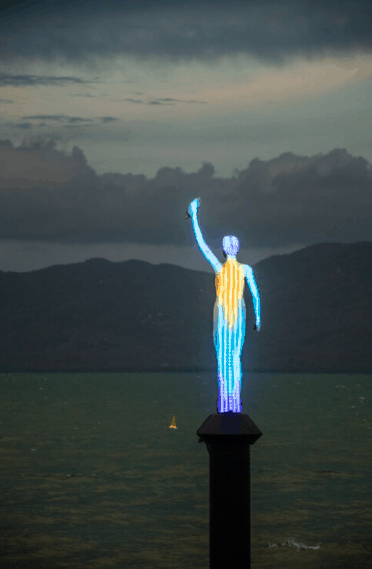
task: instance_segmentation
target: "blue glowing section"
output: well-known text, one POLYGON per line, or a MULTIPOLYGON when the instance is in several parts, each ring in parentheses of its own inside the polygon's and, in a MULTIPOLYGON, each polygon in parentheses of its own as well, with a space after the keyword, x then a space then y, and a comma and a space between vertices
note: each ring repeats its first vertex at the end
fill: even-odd
POLYGON ((235 256, 237 253, 239 249, 239 243, 238 239, 234 236, 225 236, 223 239, 223 249, 228 255, 235 256))
POLYGON ((245 275, 253 298, 253 302, 256 319, 256 326, 259 331, 261 323, 260 314, 260 299, 258 289, 254 277, 252 268, 248 265, 244 265, 245 271, 245 275))
POLYGON ((197 209, 200 203, 198 198, 189 205, 188 212, 192 219, 195 236, 201 251, 214 268, 216 275, 215 283, 216 287, 216 300, 213 313, 213 336, 217 359, 218 375, 218 413, 232 412, 237 413, 242 413, 241 396, 241 381, 242 377, 241 360, 241 353, 245 337, 246 309, 243 294, 246 279, 252 295, 256 320, 256 329, 260 330, 260 299, 252 268, 236 261, 235 256, 239 249, 239 240, 234 236, 224 236, 223 241, 223 250, 228 256, 226 262, 222 265, 208 247, 203 238, 197 219, 197 209))
POLYGON ((211 264, 215 270, 219 270, 222 266, 221 264, 205 242, 198 223, 196 212, 192 216, 192 220, 195 237, 199 247, 202 252, 206 258, 211 264))

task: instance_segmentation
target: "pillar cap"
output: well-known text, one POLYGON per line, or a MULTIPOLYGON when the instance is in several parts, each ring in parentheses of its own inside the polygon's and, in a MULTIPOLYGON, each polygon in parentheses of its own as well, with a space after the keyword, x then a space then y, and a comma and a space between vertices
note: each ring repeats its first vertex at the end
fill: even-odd
POLYGON ((250 415, 230 412, 229 413, 215 414, 209 415, 197 432, 199 438, 199 442, 205 442, 208 444, 215 442, 220 442, 224 441, 250 444, 254 444, 262 435, 262 433, 249 416, 250 415))

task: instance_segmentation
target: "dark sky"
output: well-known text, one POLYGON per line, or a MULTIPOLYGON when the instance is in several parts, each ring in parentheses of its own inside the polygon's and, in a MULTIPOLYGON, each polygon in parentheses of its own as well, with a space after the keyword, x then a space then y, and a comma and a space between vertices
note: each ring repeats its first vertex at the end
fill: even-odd
POLYGON ((184 217, 189 201, 201 196, 200 217, 207 242, 222 261, 222 239, 225 234, 237 235, 241 243, 240 261, 251 264, 270 255, 289 252, 313 243, 372 240, 371 106, 372 66, 372 1, 316 2, 231 1, 203 2, 147 2, 142 0, 135 2, 9 2, 2 5, 0 29, 0 270, 28 271, 54 264, 75 262, 98 256, 117 261, 135 258, 155 263, 165 262, 205 271, 213 270, 195 248, 190 223, 184 217))

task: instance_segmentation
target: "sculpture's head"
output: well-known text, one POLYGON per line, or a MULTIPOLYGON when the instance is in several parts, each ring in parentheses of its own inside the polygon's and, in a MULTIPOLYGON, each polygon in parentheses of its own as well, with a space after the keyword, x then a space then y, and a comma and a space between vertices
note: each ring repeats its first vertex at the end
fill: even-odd
POLYGON ((234 236, 225 236, 223 239, 223 253, 226 259, 227 255, 236 256, 236 255, 239 250, 239 243, 238 239, 234 236))

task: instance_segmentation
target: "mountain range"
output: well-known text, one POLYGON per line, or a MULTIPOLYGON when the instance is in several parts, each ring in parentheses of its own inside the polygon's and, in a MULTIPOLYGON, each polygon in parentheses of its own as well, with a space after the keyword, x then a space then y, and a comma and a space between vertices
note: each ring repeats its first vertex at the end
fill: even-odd
MULTIPOLYGON (((54 266, 26 273, 0 272, 0 371, 198 371, 216 369, 216 361, 212 334, 214 305, 216 294, 214 274, 192 270, 169 264, 154 265, 138 260, 115 262, 102 259, 91 259, 81 263, 54 266)), ((372 372, 372 242, 359 242, 353 244, 323 243, 307 247, 290 254, 273 256, 253 265, 253 269, 261 300, 261 329, 259 333, 253 331, 254 313, 250 292, 246 284, 244 295, 247 311, 246 335, 242 355, 242 365, 245 370, 289 372, 372 372)))

